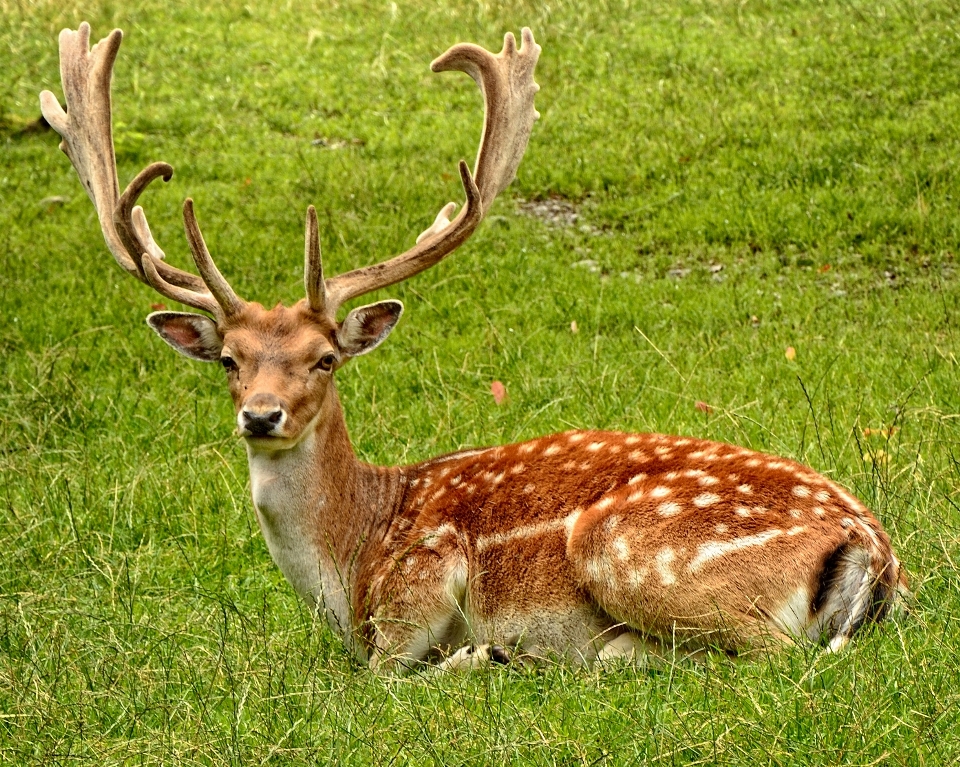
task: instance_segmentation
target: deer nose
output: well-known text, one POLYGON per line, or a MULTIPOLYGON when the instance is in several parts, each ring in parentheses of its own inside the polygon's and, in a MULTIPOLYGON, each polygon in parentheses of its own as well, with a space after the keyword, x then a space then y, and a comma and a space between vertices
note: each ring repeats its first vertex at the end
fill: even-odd
POLYGON ((276 427, 280 425, 283 419, 283 411, 279 409, 275 409, 267 412, 252 412, 245 410, 242 413, 242 422, 244 431, 251 436, 268 436, 276 427))

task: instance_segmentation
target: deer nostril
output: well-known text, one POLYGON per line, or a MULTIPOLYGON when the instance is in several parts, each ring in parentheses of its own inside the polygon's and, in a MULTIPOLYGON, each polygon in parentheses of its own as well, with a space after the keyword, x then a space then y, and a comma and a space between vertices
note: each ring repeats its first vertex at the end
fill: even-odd
POLYGON ((263 413, 257 413, 243 410, 243 424, 247 432, 252 436, 268 436, 273 430, 283 419, 283 410, 277 409, 263 413))

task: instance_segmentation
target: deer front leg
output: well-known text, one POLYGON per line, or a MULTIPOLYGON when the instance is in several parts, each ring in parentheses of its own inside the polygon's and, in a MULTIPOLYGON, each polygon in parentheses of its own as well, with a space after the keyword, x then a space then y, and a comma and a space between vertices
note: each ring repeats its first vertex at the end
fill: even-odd
POLYGON ((373 649, 369 662, 373 669, 401 673, 428 662, 443 659, 466 642, 468 631, 463 606, 466 592, 467 574, 466 558, 458 548, 452 546, 441 552, 432 546, 416 546, 394 559, 387 566, 389 570, 374 578, 371 594, 374 609, 370 620, 373 630, 373 649))

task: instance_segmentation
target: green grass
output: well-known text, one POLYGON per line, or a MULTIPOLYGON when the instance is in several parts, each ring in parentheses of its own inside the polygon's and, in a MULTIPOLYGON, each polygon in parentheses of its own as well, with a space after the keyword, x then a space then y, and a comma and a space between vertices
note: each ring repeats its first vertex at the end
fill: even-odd
POLYGON ((960 508, 959 274, 960 222, 960 7, 955 0, 723 2, 703 0, 411 3, 120 4, 0 0, 0 362, 5 383, 0 402, 0 762, 12 764, 775 764, 940 765, 960 762, 960 508), (253 518, 242 448, 231 434, 232 412, 219 369, 179 359, 142 323, 156 295, 121 273, 104 248, 92 209, 53 134, 31 131, 43 87, 59 92, 56 33, 84 19, 99 38, 118 25, 127 32, 114 79, 115 135, 122 182, 151 160, 171 161, 177 174, 143 198, 157 239, 174 262, 187 265, 178 207, 190 195, 217 261, 242 296, 268 303, 301 298, 303 213, 312 202, 320 213, 326 270, 332 274, 400 252, 458 190, 455 160, 473 155, 480 128, 480 99, 466 76, 430 74, 426 64, 455 40, 498 46, 503 32, 530 25, 541 43, 539 121, 517 178, 469 245, 430 272, 382 294, 404 299, 408 313, 388 344, 338 374, 356 450, 370 462, 408 462, 467 445, 501 443, 574 426, 661 431, 721 439, 798 458, 855 490, 885 523, 913 577, 916 597, 911 616, 866 632, 840 657, 800 648, 768 659, 681 665, 662 671, 505 670, 465 677, 383 679, 354 663, 328 629, 313 622, 271 562, 253 518), (552 198, 577 204, 585 228, 553 226, 519 212, 518 201, 552 198), (493 379, 505 383, 510 401, 497 408, 488 391, 493 379), (349 141, 340 150, 315 146, 316 138, 349 141))

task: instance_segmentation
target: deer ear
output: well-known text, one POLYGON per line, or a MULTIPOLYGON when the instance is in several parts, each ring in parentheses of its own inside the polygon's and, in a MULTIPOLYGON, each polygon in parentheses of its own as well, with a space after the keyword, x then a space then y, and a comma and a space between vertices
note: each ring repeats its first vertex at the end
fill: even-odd
POLYGON ((211 319, 203 315, 188 313, 163 311, 151 313, 147 318, 147 323, 168 344, 182 354, 193 359, 203 361, 215 361, 220 358, 223 342, 217 330, 216 323, 211 319))
POLYGON ((376 303, 359 307, 350 311, 343 321, 337 334, 338 345, 347 356, 358 356, 374 350, 387 337, 399 320, 403 310, 403 304, 396 300, 386 300, 376 303))

